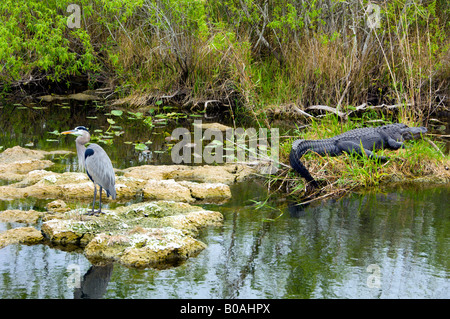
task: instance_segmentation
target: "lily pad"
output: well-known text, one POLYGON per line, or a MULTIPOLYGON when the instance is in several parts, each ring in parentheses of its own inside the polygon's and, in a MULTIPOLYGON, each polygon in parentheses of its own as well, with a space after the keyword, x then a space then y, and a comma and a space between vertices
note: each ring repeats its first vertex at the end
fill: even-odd
POLYGON ((121 110, 112 110, 111 113, 112 115, 120 117, 121 115, 122 117, 123 111, 121 110))
POLYGON ((135 145, 135 149, 139 151, 143 151, 148 149, 148 148, 145 144, 141 143, 139 143, 135 145))

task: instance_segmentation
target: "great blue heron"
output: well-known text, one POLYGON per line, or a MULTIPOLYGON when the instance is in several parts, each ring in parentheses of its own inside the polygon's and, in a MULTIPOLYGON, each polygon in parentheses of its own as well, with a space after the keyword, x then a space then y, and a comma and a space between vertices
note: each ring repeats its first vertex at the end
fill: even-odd
POLYGON ((101 213, 101 203, 102 189, 106 190, 107 197, 111 196, 113 200, 116 199, 115 180, 115 173, 110 159, 102 147, 97 144, 93 143, 86 148, 84 145, 90 141, 90 135, 88 129, 83 126, 79 126, 72 130, 63 132, 60 134, 71 134, 77 136, 76 141, 76 146, 78 157, 78 164, 79 170, 85 169, 88 176, 94 184, 94 197, 92 211, 90 214, 101 213), (100 191, 99 210, 96 212, 94 211, 96 199, 97 189, 96 185, 99 185, 100 191))

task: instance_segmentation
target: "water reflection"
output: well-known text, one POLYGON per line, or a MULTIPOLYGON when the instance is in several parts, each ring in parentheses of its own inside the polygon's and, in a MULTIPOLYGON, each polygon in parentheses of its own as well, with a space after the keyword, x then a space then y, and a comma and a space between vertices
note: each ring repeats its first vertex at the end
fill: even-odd
POLYGON ((409 188, 386 193, 374 192, 363 195, 353 194, 340 200, 330 200, 308 206, 293 217, 287 203, 281 204, 286 214, 272 222, 263 221, 279 214, 269 209, 255 210, 248 198, 264 198, 263 188, 255 184, 241 184, 234 188, 234 198, 220 208, 225 218, 224 227, 206 229, 199 238, 209 245, 206 250, 177 267, 162 270, 150 269, 130 269, 119 265, 93 266, 79 253, 56 250, 44 245, 29 246, 13 245, 0 249, 0 298, 239 298, 449 298, 450 285, 449 242, 449 210, 447 201, 450 194, 450 187, 422 188, 409 188), (82 284, 74 288, 68 285, 71 274, 69 265, 77 265, 82 284), (379 268, 379 286, 371 285, 376 274, 370 266, 379 268))
POLYGON ((111 262, 111 264, 103 265, 91 266, 87 272, 84 275, 80 283, 79 287, 76 287, 74 291, 74 299, 101 299, 105 295, 110 279, 114 266, 111 262))
MULTIPOLYGON (((256 209, 252 200, 266 200, 265 186, 254 182, 247 182, 233 186, 233 199, 222 205, 205 205, 208 209, 218 210, 224 214, 224 227, 206 229, 199 238, 209 245, 204 251, 177 267, 162 270, 150 269, 130 269, 118 265, 94 266, 79 252, 64 251, 44 245, 27 246, 11 245, 0 250, 0 298, 424 298, 450 298, 450 260, 449 255, 450 213, 448 203, 450 187, 408 187, 362 194, 351 194, 339 200, 328 200, 306 206, 275 200, 267 202, 266 208, 256 209), (79 279, 79 285, 71 284, 75 272, 79 279)), ((56 145, 46 141, 46 132, 72 128, 86 121, 86 116, 99 116, 92 124, 104 129, 105 117, 94 110, 73 105, 50 116, 47 109, 25 113, 6 108, 0 109, 2 120, 0 143, 4 148, 33 142, 37 149, 73 149, 73 140, 62 140, 56 145), (31 122, 36 125, 22 125, 31 122)), ((146 142, 152 134, 152 150, 162 149, 165 135, 154 134, 137 122, 127 124, 126 132, 108 152, 118 168, 142 164, 165 163, 167 154, 136 152, 133 146, 121 142, 139 138, 146 142)), ((23 200, 0 201, 0 210, 15 209, 43 211, 48 201, 29 198, 23 200)), ((76 170, 76 157, 54 158, 57 163, 53 170, 76 170)), ((23 226, 11 223, 0 223, 0 231, 23 226)))

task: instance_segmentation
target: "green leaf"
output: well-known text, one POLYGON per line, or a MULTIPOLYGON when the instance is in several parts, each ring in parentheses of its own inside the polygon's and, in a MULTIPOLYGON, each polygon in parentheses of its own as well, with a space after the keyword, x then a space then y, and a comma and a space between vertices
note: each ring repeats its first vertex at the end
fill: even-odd
POLYGON ((121 110, 112 110, 111 113, 112 115, 120 117, 121 115, 122 117, 123 111, 121 110))
POLYGON ((135 145, 135 149, 139 151, 143 151, 148 149, 148 148, 145 144, 141 143, 139 143, 135 145))

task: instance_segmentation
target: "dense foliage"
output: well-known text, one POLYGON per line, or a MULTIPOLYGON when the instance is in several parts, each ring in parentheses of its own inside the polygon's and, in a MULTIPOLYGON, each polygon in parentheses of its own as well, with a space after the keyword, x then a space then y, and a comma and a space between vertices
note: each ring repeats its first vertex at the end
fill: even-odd
POLYGON ((226 0, 220 1, 190 0, 3 0, 0 4, 0 76, 3 89, 42 79, 67 82, 75 75, 86 77, 90 82, 128 89, 122 94, 167 94, 183 88, 191 98, 199 100, 217 99, 253 109, 268 105, 294 103, 302 107, 314 104, 353 106, 366 102, 374 104, 389 103, 403 103, 412 105, 414 112, 428 111, 448 95, 450 71, 449 37, 450 23, 450 6, 446 0, 393 0, 372 4, 366 0, 306 0, 294 1, 262 0, 226 0), (80 28, 69 28, 68 22, 72 13, 66 10, 71 3, 81 7, 80 28))

